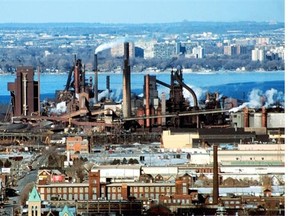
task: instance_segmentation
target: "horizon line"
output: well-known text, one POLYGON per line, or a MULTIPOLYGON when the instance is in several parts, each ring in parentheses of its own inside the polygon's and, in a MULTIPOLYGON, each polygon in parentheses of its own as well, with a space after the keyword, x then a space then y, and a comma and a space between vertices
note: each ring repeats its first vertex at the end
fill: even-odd
POLYGON ((255 23, 268 23, 272 25, 275 24, 285 24, 285 21, 277 21, 273 20, 267 21, 251 21, 253 20, 240 21, 196 21, 182 20, 184 21, 166 22, 141 22, 137 23, 119 22, 99 22, 79 21, 61 21, 57 22, 53 21, 43 22, 23 22, 19 21, 15 22, 0 22, 0 24, 91 24, 110 25, 114 25, 118 24, 127 25, 138 25, 161 24, 166 24, 185 23, 248 23, 246 22, 255 23))

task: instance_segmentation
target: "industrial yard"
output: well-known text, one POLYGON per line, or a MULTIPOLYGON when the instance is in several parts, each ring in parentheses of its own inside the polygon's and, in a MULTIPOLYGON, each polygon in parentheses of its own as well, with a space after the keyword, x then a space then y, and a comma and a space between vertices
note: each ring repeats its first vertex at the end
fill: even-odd
POLYGON ((22 215, 30 215, 34 208, 44 213, 53 212, 60 213, 64 209, 82 215, 101 215, 105 214, 126 215, 166 215, 199 214, 204 211, 207 215, 226 214, 240 215, 257 214, 284 215, 284 149, 285 137, 284 108, 280 106, 266 107, 264 97, 261 108, 253 108, 245 106, 229 96, 222 96, 217 92, 207 93, 205 103, 200 102, 192 88, 184 81, 182 67, 171 68, 170 83, 166 83, 158 79, 156 75, 145 75, 143 82, 143 97, 131 95, 131 72, 129 54, 129 42, 124 42, 123 47, 123 98, 120 104, 109 98, 111 91, 109 74, 106 79, 106 89, 98 89, 98 52, 94 54, 93 77, 87 78, 85 67, 80 59, 75 58, 73 66, 67 75, 67 81, 64 88, 57 91, 55 100, 40 102, 40 80, 34 80, 40 69, 36 70, 31 66, 21 66, 17 68, 15 82, 7 83, 11 96, 11 107, 6 117, 7 121, 0 124, 1 160, 9 159, 14 162, 6 170, 2 168, 2 189, 13 187, 20 193, 13 199, 2 196, 2 204, 22 215), (169 97, 158 93, 158 84, 169 89, 169 97), (183 94, 184 89, 190 93, 193 101, 188 101, 183 94), (107 97, 99 99, 99 94, 107 90, 107 97), (19 181, 26 182, 19 185, 19 181))

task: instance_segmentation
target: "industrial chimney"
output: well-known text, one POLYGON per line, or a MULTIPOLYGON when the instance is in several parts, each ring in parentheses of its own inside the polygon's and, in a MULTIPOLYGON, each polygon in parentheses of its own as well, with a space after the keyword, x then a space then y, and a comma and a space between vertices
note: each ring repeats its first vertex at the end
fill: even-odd
POLYGON ((218 147, 217 145, 213 145, 213 203, 214 205, 218 205, 219 191, 219 186, 218 169, 218 147))
POLYGON ((123 113, 123 117, 126 118, 130 117, 131 113, 131 78, 129 60, 129 44, 130 43, 126 42, 124 44, 124 59, 123 78, 123 103, 122 107, 123 113))
POLYGON ((94 99, 96 105, 98 102, 98 65, 97 54, 94 54, 94 67, 93 69, 95 74, 94 75, 94 99))

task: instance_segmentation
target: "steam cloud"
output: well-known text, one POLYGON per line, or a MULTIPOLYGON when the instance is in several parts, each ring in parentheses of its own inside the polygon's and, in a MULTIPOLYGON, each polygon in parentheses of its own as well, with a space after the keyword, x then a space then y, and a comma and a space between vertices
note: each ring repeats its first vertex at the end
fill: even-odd
POLYGON ((276 89, 272 88, 263 93, 264 92, 258 89, 254 89, 250 92, 249 97, 249 101, 244 103, 238 107, 235 107, 229 110, 229 112, 237 112, 245 107, 252 108, 260 108, 263 106, 267 108, 268 107, 273 105, 277 102, 283 102, 284 95, 283 92, 278 92, 276 89))
POLYGON ((95 54, 97 54, 102 51, 108 49, 112 48, 118 45, 119 44, 124 43, 126 41, 125 38, 122 38, 118 39, 118 40, 107 43, 102 44, 95 49, 95 54))

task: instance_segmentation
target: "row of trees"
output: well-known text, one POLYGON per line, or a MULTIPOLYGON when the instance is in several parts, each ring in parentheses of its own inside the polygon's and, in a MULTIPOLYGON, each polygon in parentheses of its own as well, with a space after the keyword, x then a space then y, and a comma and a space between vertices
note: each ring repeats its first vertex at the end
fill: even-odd
MULTIPOLYGON (((24 49, 0 49, 0 69, 5 72, 11 73, 15 72, 15 68, 21 65, 31 65, 35 67, 40 66, 43 72, 47 69, 51 71, 57 70, 62 72, 66 72, 70 70, 73 64, 75 54, 78 54, 77 58, 80 58, 88 71, 93 69, 93 63, 94 47, 87 46, 82 48, 46 48, 44 51, 44 48, 31 47, 24 49), (47 50, 50 54, 44 54, 47 50)), ((235 70, 239 68, 245 67, 246 70, 254 70, 263 69, 268 71, 271 70, 284 70, 284 60, 274 60, 259 62, 251 61, 251 55, 227 56, 218 54, 216 55, 208 56, 202 59, 188 58, 182 56, 174 57, 170 59, 165 59, 153 58, 149 59, 137 58, 130 59, 130 65, 133 67, 132 72, 143 71, 150 67, 154 67, 163 70, 174 68, 179 65, 185 68, 193 69, 193 71, 210 70, 216 71, 221 70, 235 70)), ((117 68, 122 67, 123 63, 123 58, 112 58, 107 51, 100 54, 98 62, 100 71, 113 71, 117 68)))

